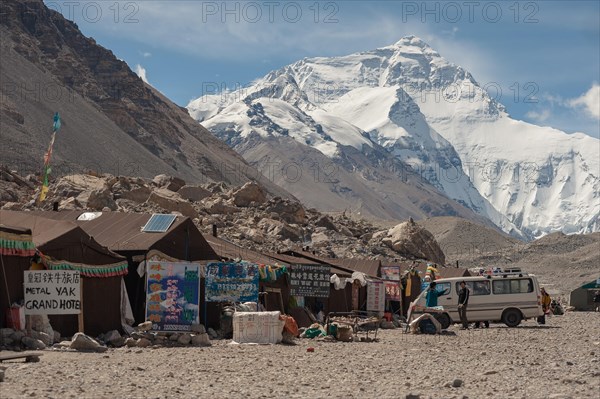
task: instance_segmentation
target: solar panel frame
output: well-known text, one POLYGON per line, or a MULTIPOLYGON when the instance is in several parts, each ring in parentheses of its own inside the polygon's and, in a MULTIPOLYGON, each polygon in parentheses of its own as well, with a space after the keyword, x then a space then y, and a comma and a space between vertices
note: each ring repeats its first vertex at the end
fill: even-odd
POLYGON ((167 231, 171 226, 176 219, 177 215, 169 214, 153 214, 142 229, 142 232, 155 233, 163 233, 167 231))

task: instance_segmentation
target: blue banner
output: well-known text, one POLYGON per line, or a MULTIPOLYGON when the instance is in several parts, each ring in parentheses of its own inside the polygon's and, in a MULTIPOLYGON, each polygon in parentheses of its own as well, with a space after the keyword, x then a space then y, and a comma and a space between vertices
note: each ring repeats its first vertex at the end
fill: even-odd
POLYGON ((146 270, 147 284, 146 319, 153 322, 153 330, 162 331, 191 331, 191 324, 199 324, 200 274, 200 265, 186 262, 148 261, 146 270))
POLYGON ((214 262, 207 265, 206 269, 205 292, 205 297, 207 302, 258 302, 259 277, 258 266, 254 264, 244 262, 240 263, 226 262, 228 263, 214 262))

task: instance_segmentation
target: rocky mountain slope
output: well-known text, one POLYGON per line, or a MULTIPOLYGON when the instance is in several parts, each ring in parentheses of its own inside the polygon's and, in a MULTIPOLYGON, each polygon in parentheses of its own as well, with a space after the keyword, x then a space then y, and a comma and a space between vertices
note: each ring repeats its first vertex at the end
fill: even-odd
MULTIPOLYGON (((360 183, 368 182, 371 175, 379 175, 386 165, 400 165, 395 179, 425 182, 513 235, 533 238, 555 231, 568 233, 597 231, 600 227, 599 140, 583 134, 572 134, 511 119, 504 107, 487 93, 468 71, 449 62, 419 38, 410 35, 390 46, 346 56, 307 58, 272 72, 247 87, 231 92, 203 96, 189 103, 187 108, 195 118, 252 162, 261 162, 263 154, 257 154, 250 149, 260 144, 271 147, 274 138, 290 138, 301 144, 299 151, 308 152, 307 148, 319 151, 337 168, 355 172, 354 178, 360 183), (368 171, 354 159, 348 162, 348 151, 366 156, 375 152, 382 162, 368 164, 368 171)), ((338 201, 338 208, 350 203, 361 209, 361 191, 353 198, 351 184, 342 192, 332 185, 329 189, 329 202, 338 201)), ((390 204, 399 204, 399 199, 379 187, 368 185, 373 195, 390 204)), ((302 187, 297 187, 295 192, 304 202, 323 201, 302 187)), ((377 209, 367 209, 372 216, 388 217, 377 209)))
MULTIPOLYGON (((181 179, 165 175, 157 175, 153 179, 95 174, 78 174, 62 177, 50 185, 48 199, 40 209, 50 210, 54 202, 58 203, 58 210, 139 212, 154 213, 176 213, 190 217, 204 234, 213 234, 213 224, 217 228, 218 236, 239 245, 243 254, 243 249, 251 249, 264 253, 299 249, 307 246, 316 255, 328 258, 345 257, 380 258, 391 262, 406 259, 425 259, 444 265, 445 259, 444 254, 432 234, 411 220, 390 228, 375 225, 364 220, 351 218, 347 215, 326 215, 313 208, 306 208, 298 201, 268 194, 261 186, 254 182, 249 182, 241 186, 230 186, 223 182, 198 185, 188 184, 181 179)), ((24 177, 0 166, 0 208, 10 210, 40 210, 34 199, 41 183, 32 175, 24 177)))
POLYGON ((251 180, 257 180, 271 193, 282 196, 290 195, 265 178, 242 158, 192 119, 185 109, 180 108, 144 82, 110 51, 96 44, 93 39, 83 36, 75 23, 67 20, 60 14, 47 8, 41 0, 19 0, 0 3, 0 93, 2 100, 0 105, 2 145, 0 151, 1 162, 24 174, 41 171, 42 160, 50 139, 53 113, 58 111, 62 118, 62 127, 57 135, 52 162, 53 177, 85 170, 122 175, 135 175, 149 177, 162 173, 179 176, 189 181, 206 183, 220 181, 239 185, 251 180))

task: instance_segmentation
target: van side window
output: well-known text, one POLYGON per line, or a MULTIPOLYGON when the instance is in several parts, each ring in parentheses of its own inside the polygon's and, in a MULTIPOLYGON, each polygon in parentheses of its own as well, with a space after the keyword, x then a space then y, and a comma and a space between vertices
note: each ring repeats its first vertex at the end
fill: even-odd
POLYGON ((498 280, 492 282, 493 294, 510 294, 527 293, 533 291, 533 283, 531 279, 526 278, 522 279, 498 280))
MULTIPOLYGON (((470 281, 466 282, 467 287, 469 290, 471 295, 477 296, 478 295, 490 295, 490 284, 488 280, 484 280, 482 281, 470 281)), ((456 282, 456 287, 457 293, 460 289, 460 282, 456 282)))

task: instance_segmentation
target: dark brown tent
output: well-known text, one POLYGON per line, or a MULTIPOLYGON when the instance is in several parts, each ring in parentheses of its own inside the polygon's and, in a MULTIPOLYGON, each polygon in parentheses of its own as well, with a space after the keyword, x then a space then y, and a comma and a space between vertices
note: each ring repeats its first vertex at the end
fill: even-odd
POLYGON ((125 280, 136 323, 145 321, 145 278, 137 273, 138 265, 143 261, 150 250, 157 250, 175 259, 186 261, 217 260, 217 256, 190 218, 178 215, 168 229, 164 232, 147 232, 141 231, 152 215, 146 214, 111 212, 95 212, 93 220, 80 220, 84 211, 63 211, 61 212, 40 212, 46 217, 58 220, 66 220, 73 221, 101 244, 113 251, 127 258, 129 266, 129 272, 125 280))
MULTIPOLYGON (((84 329, 86 333, 94 335, 111 330, 121 328, 121 280, 126 271, 124 264, 124 258, 102 246, 75 223, 48 219, 29 212, 17 212, 0 210, 0 223, 31 231, 32 239, 35 246, 45 257, 49 257, 53 263, 65 263, 81 271, 83 284, 82 297, 83 301, 84 329), (94 272, 91 272, 91 266, 96 266, 94 272), (108 268, 103 272, 103 267, 108 268)), ((10 304, 23 298, 23 272, 30 267, 29 257, 18 259, 10 258, 11 265, 4 266, 6 282, 2 282, 2 286, 9 285, 10 304)), ((76 315, 54 315, 49 318, 54 329, 66 336, 78 331, 78 320, 76 315)), ((8 306, 5 301, 9 298, 0 298, 2 310, 8 306)))

